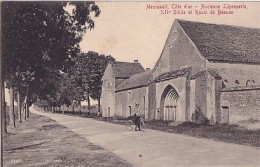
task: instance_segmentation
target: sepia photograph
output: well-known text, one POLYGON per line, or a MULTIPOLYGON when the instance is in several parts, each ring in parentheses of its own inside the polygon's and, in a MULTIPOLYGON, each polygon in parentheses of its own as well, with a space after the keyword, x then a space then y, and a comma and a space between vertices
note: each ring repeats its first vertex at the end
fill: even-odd
POLYGON ((215 166, 240 167, 260 166, 260 9, 260 2, 203 1, 199 2, 188 1, 35 1, 1 1, 1 53, 1 86, 1 108, 0 167, 156 167, 194 166, 199 167, 215 166))

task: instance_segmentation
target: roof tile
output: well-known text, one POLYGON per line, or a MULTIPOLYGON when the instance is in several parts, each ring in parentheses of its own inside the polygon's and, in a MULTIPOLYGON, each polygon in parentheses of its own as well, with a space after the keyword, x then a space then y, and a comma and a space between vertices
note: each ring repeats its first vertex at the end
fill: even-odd
POLYGON ((183 76, 187 74, 191 69, 191 67, 184 67, 186 68, 181 68, 168 72, 162 74, 157 77, 156 77, 154 81, 157 82, 168 80, 183 76))
POLYGON ((120 84, 116 89, 117 92, 120 91, 131 89, 139 87, 148 86, 153 80, 153 75, 152 70, 149 70, 147 71, 133 75, 128 79, 127 79, 120 84))
POLYGON ((210 61, 220 62, 243 63, 260 64, 260 28, 248 28, 236 26, 224 25, 209 24, 197 22, 190 21, 178 20, 181 26, 187 34, 197 47, 201 54, 210 61))
POLYGON ((142 67, 140 63, 135 63, 123 62, 119 62, 117 61, 112 64, 112 68, 114 73, 115 78, 125 78, 125 79, 130 77, 130 76, 138 73, 143 72, 145 71, 143 67, 142 67))

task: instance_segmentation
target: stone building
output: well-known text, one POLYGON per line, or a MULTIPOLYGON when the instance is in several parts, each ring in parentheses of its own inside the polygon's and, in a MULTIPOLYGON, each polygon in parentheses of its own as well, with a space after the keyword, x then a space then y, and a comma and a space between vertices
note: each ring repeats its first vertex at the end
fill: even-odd
POLYGON ((102 79, 103 84, 102 85, 102 96, 101 94, 102 99, 101 103, 103 112, 103 115, 108 117, 113 116, 117 114, 116 109, 116 105, 117 105, 115 100, 116 96, 115 91, 118 89, 116 89, 120 84, 131 76, 138 73, 145 71, 141 64, 136 60, 135 59, 134 63, 122 62, 116 62, 107 66, 103 76, 102 79))
POLYGON ((260 29, 249 28, 225 25, 208 24, 204 23, 180 20, 175 20, 166 41, 159 59, 152 70, 144 70, 140 64, 130 63, 124 68, 117 68, 117 63, 108 65, 103 77, 102 96, 102 107, 104 116, 112 116, 116 115, 126 117, 136 112, 141 113, 145 118, 162 120, 177 121, 191 121, 195 109, 199 108, 205 117, 219 123, 235 123, 249 119, 260 119, 260 29), (121 73, 124 77, 119 77, 121 73))

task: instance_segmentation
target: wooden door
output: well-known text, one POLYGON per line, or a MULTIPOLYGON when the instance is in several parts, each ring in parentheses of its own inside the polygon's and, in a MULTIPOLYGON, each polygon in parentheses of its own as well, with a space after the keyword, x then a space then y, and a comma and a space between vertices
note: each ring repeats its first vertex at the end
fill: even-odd
POLYGON ((221 122, 224 123, 229 123, 229 107, 227 106, 222 106, 221 118, 221 122))

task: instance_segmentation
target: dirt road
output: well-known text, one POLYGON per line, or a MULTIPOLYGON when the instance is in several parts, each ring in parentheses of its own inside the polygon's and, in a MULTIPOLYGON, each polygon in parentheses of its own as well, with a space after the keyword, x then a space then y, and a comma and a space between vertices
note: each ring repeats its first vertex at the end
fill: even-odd
POLYGON ((147 130, 144 132, 126 131, 124 126, 93 120, 95 119, 74 117, 65 115, 40 112, 33 108, 32 109, 33 113, 47 116, 65 126, 84 137, 91 142, 111 151, 136 166, 158 167, 187 166, 256 166, 260 165, 260 149, 248 146, 239 145, 221 142, 218 142, 206 139, 202 139, 181 135, 167 133, 151 130, 147 130))

